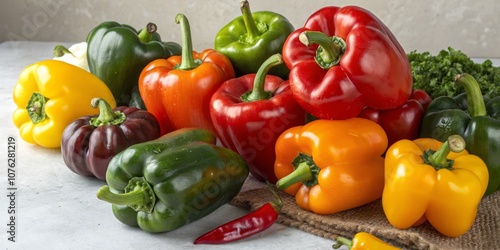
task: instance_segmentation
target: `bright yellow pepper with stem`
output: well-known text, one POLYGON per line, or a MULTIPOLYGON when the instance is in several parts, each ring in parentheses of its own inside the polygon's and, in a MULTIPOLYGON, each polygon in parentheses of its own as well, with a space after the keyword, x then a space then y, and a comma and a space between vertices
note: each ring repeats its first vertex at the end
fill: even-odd
POLYGON ((116 107, 116 102, 111 92, 104 82, 90 73, 76 66, 57 60, 45 60, 27 66, 21 73, 13 91, 13 99, 17 107, 13 114, 13 122, 18 129, 22 139, 27 142, 49 148, 56 148, 60 147, 63 131, 68 124, 83 116, 96 114, 100 111, 92 107, 91 102, 92 98, 99 97, 106 100, 112 108, 116 107))
POLYGON ((333 249, 338 249, 344 245, 350 250, 396 250, 401 249, 394 246, 367 232, 359 232, 354 236, 352 240, 350 240, 344 237, 338 237, 336 240, 336 244, 332 245, 333 249))
POLYGON ((387 150, 385 161, 385 184, 382 199, 383 210, 390 224, 399 229, 405 229, 422 223, 426 220, 438 231, 442 234, 449 237, 457 237, 466 233, 473 224, 477 213, 478 206, 487 188, 489 175, 485 162, 477 156, 469 154, 465 149, 465 141, 459 135, 453 135, 444 143, 428 138, 421 138, 413 141, 407 140, 402 140, 395 143, 387 150))

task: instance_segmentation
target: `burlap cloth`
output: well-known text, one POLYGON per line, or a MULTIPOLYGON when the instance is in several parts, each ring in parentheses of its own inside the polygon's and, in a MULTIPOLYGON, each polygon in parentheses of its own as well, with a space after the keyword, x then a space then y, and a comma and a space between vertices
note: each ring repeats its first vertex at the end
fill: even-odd
MULTIPOLYGON (((387 221, 383 212, 380 200, 361 207, 330 215, 318 215, 304 210, 297 206, 293 197, 283 192, 278 191, 283 199, 284 205, 277 222, 321 237, 334 240, 337 236, 351 237, 359 231, 368 232, 404 249, 474 249, 489 250, 500 249, 500 191, 486 197, 480 203, 477 216, 474 224, 466 234, 456 238, 451 238, 443 236, 432 227, 429 223, 425 223, 421 226, 404 230, 395 229, 387 221)), ((249 176, 242 190, 232 201, 233 205, 251 210, 255 210, 263 204, 273 200, 273 195, 264 184, 249 176)), ((325 245, 326 249, 330 247, 325 245)))

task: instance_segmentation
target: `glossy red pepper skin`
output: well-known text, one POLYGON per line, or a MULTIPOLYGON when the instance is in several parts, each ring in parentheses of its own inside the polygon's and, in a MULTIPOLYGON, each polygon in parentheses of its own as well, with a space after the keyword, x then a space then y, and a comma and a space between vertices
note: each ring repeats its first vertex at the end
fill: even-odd
POLYGON ((354 6, 339 7, 329 6, 318 10, 309 17, 304 26, 291 33, 285 42, 282 53, 285 63, 291 70, 289 77, 291 88, 296 99, 303 108, 314 116, 323 119, 345 119, 357 116, 366 107, 378 109, 392 109, 405 104, 411 94, 412 86, 411 68, 405 52, 392 33, 376 16, 364 9, 354 6), (303 31, 318 31, 330 36, 336 36, 345 40, 345 51, 341 56, 338 64, 326 69, 321 68, 314 60, 318 45, 313 43, 307 46, 300 41, 300 37, 303 31))
POLYGON ((269 99, 247 102, 241 99, 242 94, 252 91, 256 74, 248 74, 238 78, 234 78, 226 81, 221 86, 212 96, 210 110, 211 118, 221 144, 240 154, 246 161, 253 176, 260 181, 268 181, 274 184, 277 180, 274 171, 275 152, 274 147, 276 141, 282 132, 293 126, 304 125, 306 113, 297 103, 293 97, 288 82, 274 75, 266 75, 264 90, 273 92, 273 96, 269 99))
POLYGON ((246 238, 263 231, 272 226, 277 220, 283 205, 283 201, 279 194, 275 191, 269 183, 267 183, 269 189, 276 199, 264 204, 256 210, 253 211, 243 216, 228 222, 202 235, 195 239, 194 244, 221 244, 235 241, 246 238))
POLYGON ((270 203, 266 203, 258 209, 242 217, 229 222, 218 227, 197 238, 194 242, 194 244, 220 244, 227 243, 242 239, 263 231, 272 226, 277 220, 279 213, 270 203))
POLYGON ((432 101, 433 100, 431 96, 425 91, 420 89, 413 89, 410 99, 413 99, 418 101, 422 106, 425 112, 427 109, 427 108, 432 101))
POLYGON ((379 124, 383 128, 387 135, 389 145, 391 145, 395 142, 404 139, 414 140, 419 137, 420 127, 426 108, 432 99, 430 97, 424 90, 414 90, 408 101, 401 106, 393 109, 385 110, 380 110, 369 107, 364 108, 358 116, 359 117, 371 120, 379 124))

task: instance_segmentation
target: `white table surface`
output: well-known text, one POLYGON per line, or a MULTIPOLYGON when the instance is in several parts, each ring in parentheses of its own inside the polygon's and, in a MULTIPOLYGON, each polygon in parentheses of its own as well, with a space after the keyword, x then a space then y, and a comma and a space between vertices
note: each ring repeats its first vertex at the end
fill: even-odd
POLYGON ((202 219, 171 232, 156 234, 147 233, 139 229, 124 225, 113 216, 110 205, 96 198, 96 192, 105 182, 90 178, 80 176, 72 172, 65 166, 59 149, 47 149, 23 142, 12 122, 12 114, 15 108, 12 98, 12 91, 21 71, 30 64, 42 60, 52 58, 52 48, 59 43, 51 42, 5 42, 0 44, 0 122, 0 150, 0 187, 1 191, 0 202, 0 248, 5 249, 157 249, 309 249, 331 249, 333 241, 315 236, 277 223, 264 232, 241 241, 223 245, 193 245, 193 240, 198 236, 228 220, 244 215, 249 211, 227 204, 202 219), (17 190, 15 203, 16 229, 15 242, 8 241, 9 205, 7 178, 7 137, 13 137, 17 140, 16 151, 17 156, 15 182, 17 190))

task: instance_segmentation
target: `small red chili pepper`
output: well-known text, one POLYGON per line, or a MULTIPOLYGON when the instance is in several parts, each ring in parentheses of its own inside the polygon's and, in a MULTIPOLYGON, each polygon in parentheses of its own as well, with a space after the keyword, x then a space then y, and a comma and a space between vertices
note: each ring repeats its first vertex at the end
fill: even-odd
POLYGON ((194 244, 221 244, 235 241, 246 238, 263 231, 272 226, 276 221, 283 205, 282 199, 268 183, 269 188, 277 200, 266 203, 256 210, 255 210, 250 213, 226 223, 208 232, 197 238, 194 242, 194 244))

